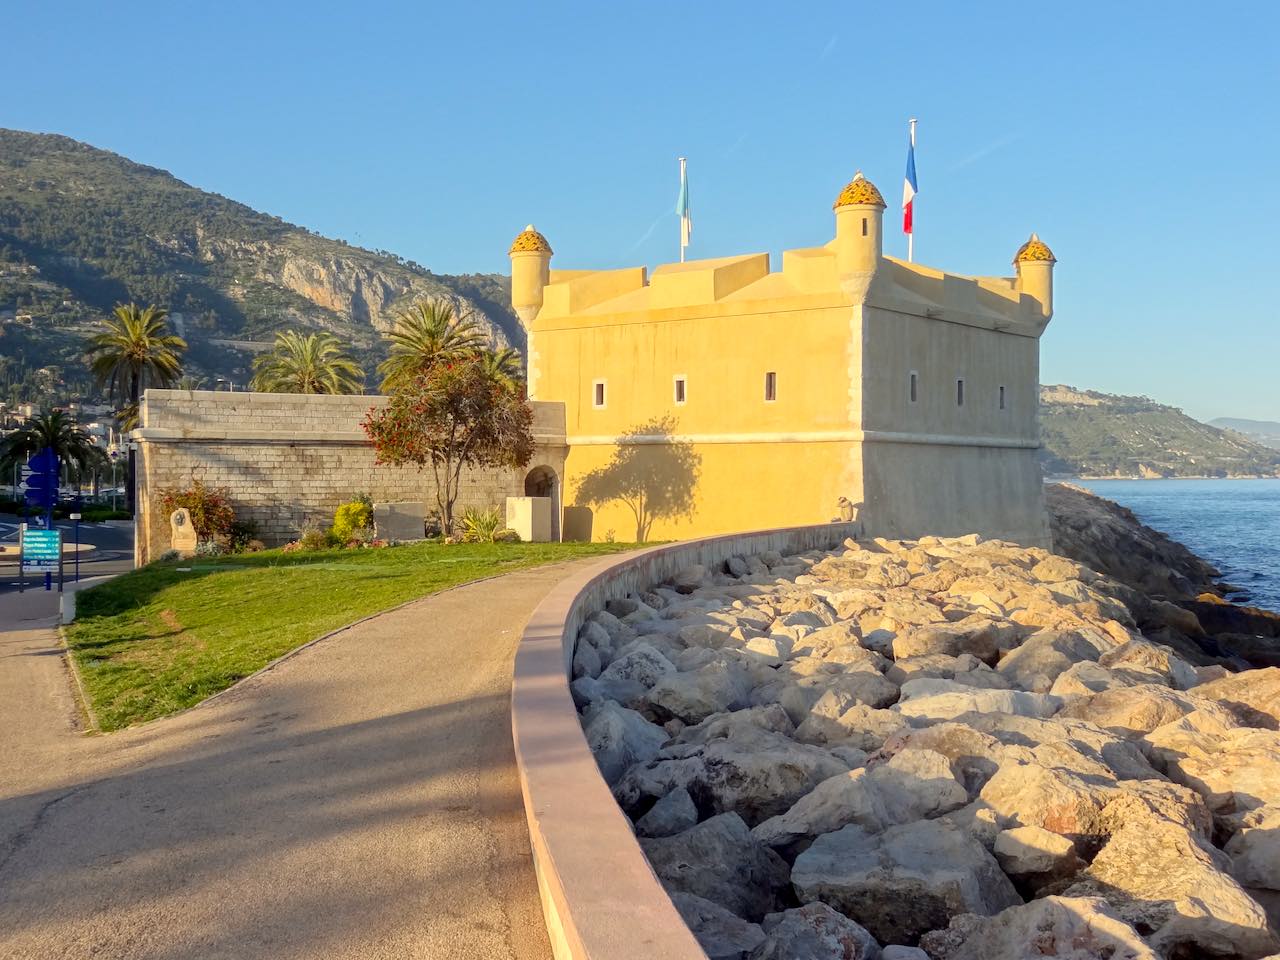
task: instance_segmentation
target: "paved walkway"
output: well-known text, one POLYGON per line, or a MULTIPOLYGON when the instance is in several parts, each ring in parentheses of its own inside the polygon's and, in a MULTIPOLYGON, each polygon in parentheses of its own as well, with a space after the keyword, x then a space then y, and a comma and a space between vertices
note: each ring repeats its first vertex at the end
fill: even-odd
POLYGON ((76 706, 52 627, 52 603, 31 594, 0 599, 0 958, 86 958, 185 960, 212 958, 431 958, 437 960, 549 958, 514 767, 509 722, 509 690, 515 643, 531 609, 571 567, 560 565, 521 572, 430 597, 317 644, 220 697, 181 715, 108 736, 84 736, 76 731, 76 706))

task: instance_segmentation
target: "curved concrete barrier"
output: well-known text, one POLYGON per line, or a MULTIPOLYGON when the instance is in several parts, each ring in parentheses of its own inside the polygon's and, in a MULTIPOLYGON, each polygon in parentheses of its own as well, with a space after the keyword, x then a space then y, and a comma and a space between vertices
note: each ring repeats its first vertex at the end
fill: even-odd
POLYGON ((518 649, 514 667, 512 717, 515 750, 545 920, 556 960, 707 960, 642 854, 629 824, 604 781, 589 750, 569 689, 574 643, 585 617, 608 602, 668 579, 681 568, 697 563, 712 568, 731 556, 775 550, 784 554, 832 548, 856 533, 857 523, 835 523, 720 536, 650 548, 608 559, 558 584, 531 615, 518 649))

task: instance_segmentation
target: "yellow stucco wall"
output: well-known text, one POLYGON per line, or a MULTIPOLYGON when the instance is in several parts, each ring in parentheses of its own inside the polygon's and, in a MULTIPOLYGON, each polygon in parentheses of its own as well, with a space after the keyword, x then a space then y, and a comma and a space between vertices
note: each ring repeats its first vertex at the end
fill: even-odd
MULTIPOLYGON (((812 295, 769 301, 769 310, 749 303, 693 316, 677 307, 584 318, 540 317, 535 329, 538 351, 537 393, 565 403, 568 455, 563 503, 592 510, 591 536, 633 539, 637 520, 627 503, 603 501, 603 492, 620 493, 636 475, 652 477, 661 503, 648 538, 671 539, 764 526, 830 520, 841 495, 858 498, 859 472, 851 436, 851 339, 853 308, 830 296, 816 304, 812 295), (765 398, 766 373, 775 374, 775 400, 765 398), (594 406, 596 382, 604 383, 605 406, 594 406), (684 379, 685 402, 676 402, 676 378, 684 379), (584 492, 583 479, 595 475, 584 492)), ((567 533, 582 532, 580 526, 566 525, 567 533)))

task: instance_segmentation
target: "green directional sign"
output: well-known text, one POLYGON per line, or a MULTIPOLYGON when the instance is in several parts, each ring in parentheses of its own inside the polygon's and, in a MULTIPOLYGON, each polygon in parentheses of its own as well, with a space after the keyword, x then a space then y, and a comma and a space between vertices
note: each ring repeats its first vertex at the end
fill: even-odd
POLYGON ((41 569, 58 568, 61 555, 61 532, 57 530, 27 529, 22 533, 21 544, 22 562, 24 566, 41 569))

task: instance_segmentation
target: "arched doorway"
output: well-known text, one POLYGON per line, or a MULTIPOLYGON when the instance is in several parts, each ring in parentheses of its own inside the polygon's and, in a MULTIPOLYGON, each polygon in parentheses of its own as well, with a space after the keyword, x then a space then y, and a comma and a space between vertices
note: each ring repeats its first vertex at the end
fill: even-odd
POLYGON ((554 470, 547 465, 539 465, 530 470, 526 475, 524 481, 524 496, 529 497, 549 498, 551 502, 551 539, 557 542, 561 539, 560 526, 560 494, 558 478, 554 470))

